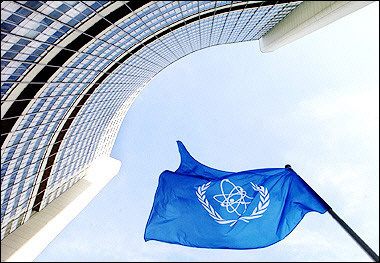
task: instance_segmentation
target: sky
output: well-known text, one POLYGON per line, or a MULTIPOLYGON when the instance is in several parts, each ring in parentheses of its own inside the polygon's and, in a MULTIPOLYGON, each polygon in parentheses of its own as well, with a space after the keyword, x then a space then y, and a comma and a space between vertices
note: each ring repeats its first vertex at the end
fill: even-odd
POLYGON ((123 162, 119 172, 92 201, 48 246, 34 261, 262 261, 360 261, 371 261, 367 255, 329 214, 308 213, 294 230, 283 240, 267 248, 244 250, 194 248, 154 241, 145 242, 143 237, 160 174, 165 170, 176 171, 180 160, 176 141, 181 140, 194 158, 207 166, 226 171, 241 171, 262 168, 282 168, 288 163, 375 252, 379 255, 379 2, 375 2, 331 24, 273 52, 261 54, 258 41, 216 46, 193 53, 172 64, 161 72, 144 88, 127 113, 110 156, 123 162))

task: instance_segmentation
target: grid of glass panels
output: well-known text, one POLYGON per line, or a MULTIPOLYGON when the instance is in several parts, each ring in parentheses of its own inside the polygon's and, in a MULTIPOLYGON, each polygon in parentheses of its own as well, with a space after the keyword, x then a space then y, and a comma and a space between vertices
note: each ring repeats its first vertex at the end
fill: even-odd
MULTIPOLYGON (((80 2, 63 2, 51 1, 47 2, 29 1, 18 2, 8 1, 2 1, 1 6, 2 69, 1 96, 2 105, 13 90, 36 64, 54 47, 59 45, 63 37, 77 28, 111 3, 90 1, 85 4, 80 2)), ((14 222, 10 225, 7 225, 8 231, 14 230, 20 223, 18 219, 24 215, 40 166, 47 148, 58 125, 65 113, 65 108, 68 109, 75 99, 72 95, 59 97, 54 83, 48 90, 53 96, 47 93, 31 102, 32 106, 28 113, 20 117, 21 121, 5 149, 2 149, 1 164, 1 195, 2 205, 1 209, 2 239, 4 235, 4 227, 7 222, 14 222)), ((65 86, 66 90, 71 83, 65 86)))
POLYGON ((77 1, 22 1, 18 2, 12 1, 1 1, 1 38, 2 42, 1 47, 1 64, 2 70, 1 97, 3 101, 17 84, 15 81, 20 80, 31 69, 33 62, 36 63, 53 47, 59 43, 63 36, 78 27, 89 19, 98 11, 102 10, 106 6, 110 4, 105 1, 89 1, 85 4, 77 1))
MULTIPOLYGON (((101 154, 109 154, 124 114, 141 90, 153 76, 178 59, 200 49, 221 44, 258 39, 302 2, 294 2, 267 7, 261 0, 263 6, 252 8, 244 8, 248 2, 240 1, 159 1, 149 3, 111 26, 71 59, 64 68, 60 68, 56 77, 45 85, 39 97, 29 102, 31 106, 27 113, 19 117, 21 121, 10 135, 10 140, 2 152, 1 184, 2 182, 1 238, 23 223, 25 213, 35 184, 41 163, 48 158, 49 148, 54 142, 53 137, 59 127, 68 117, 70 110, 77 104, 81 97, 114 62, 127 54, 128 58, 101 83, 79 111, 62 141, 56 157, 41 206, 42 208, 84 176, 86 169, 93 160, 101 154), (241 6, 240 10, 215 14, 221 8, 228 8, 237 4, 241 6), (165 30, 165 34, 157 38, 155 33, 165 30), (182 23, 181 27, 170 28, 178 22, 182 23), (199 20, 202 14, 209 14, 199 20)), ((103 17, 98 13, 111 3, 106 1, 62 2, 12 2, 4 1, 2 5, 2 81, 2 103, 27 74, 34 65, 44 58, 51 48, 58 46, 63 37, 73 31, 93 16, 103 17), (31 41, 26 44, 21 44, 20 40, 31 41), (42 53, 32 53, 38 50, 42 53), (22 16, 22 20, 15 19, 22 16)))

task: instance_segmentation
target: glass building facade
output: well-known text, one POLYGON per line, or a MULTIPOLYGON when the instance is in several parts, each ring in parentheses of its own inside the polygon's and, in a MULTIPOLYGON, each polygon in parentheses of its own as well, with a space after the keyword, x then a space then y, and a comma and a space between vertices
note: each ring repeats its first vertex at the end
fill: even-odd
POLYGON ((302 3, 302 1, 92 1, 2 1, 1 6, 1 240, 28 220, 33 213, 39 211, 83 177, 91 163, 102 156, 109 156, 123 118, 136 97, 155 75, 175 61, 197 50, 221 44, 258 40, 302 3))

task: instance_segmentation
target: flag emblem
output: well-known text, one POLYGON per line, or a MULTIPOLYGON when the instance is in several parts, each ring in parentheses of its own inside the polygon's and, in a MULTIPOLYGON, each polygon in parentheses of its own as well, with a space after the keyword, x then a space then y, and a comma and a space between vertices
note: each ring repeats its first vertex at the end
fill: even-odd
POLYGON ((210 186, 211 181, 198 187, 196 194, 200 202, 204 208, 215 221, 220 224, 227 224, 231 227, 237 223, 240 220, 247 223, 252 219, 261 217, 267 209, 270 202, 268 189, 263 186, 258 186, 250 182, 252 189, 260 193, 260 200, 257 207, 256 206, 250 215, 241 216, 247 211, 248 205, 252 203, 249 200, 255 199, 253 197, 249 196, 245 190, 241 186, 237 186, 228 179, 223 179, 220 183, 220 188, 221 194, 217 194, 213 196, 213 199, 217 201, 228 213, 235 213, 237 218, 233 219, 223 219, 220 215, 209 202, 205 195, 206 191, 210 186))
POLYGON ((220 184, 220 186, 221 194, 214 195, 213 198, 220 203, 221 206, 226 208, 227 212, 230 213, 235 213, 239 216, 242 214, 239 212, 239 208, 241 208, 241 205, 244 205, 244 211, 241 212, 243 213, 247 210, 247 205, 251 203, 250 201, 246 201, 245 198, 252 199, 254 198, 249 196, 248 196, 246 191, 240 186, 237 186, 232 182, 228 179, 223 179, 220 184), (231 185, 232 189, 227 193, 226 185, 231 185))

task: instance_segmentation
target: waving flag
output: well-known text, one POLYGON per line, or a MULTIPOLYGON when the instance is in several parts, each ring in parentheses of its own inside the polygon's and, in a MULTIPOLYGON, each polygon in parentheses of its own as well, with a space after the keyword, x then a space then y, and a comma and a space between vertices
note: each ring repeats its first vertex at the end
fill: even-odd
POLYGON ((154 203, 146 227, 144 237, 145 241, 154 240, 194 247, 213 248, 248 249, 265 247, 273 244, 285 238, 297 225, 302 219, 306 213, 314 211, 324 213, 330 208, 292 169, 280 168, 260 169, 237 172, 227 172, 211 168, 200 163, 191 156, 181 142, 177 141, 181 159, 180 167, 174 172, 164 171, 160 176, 158 186, 154 199, 154 203))

